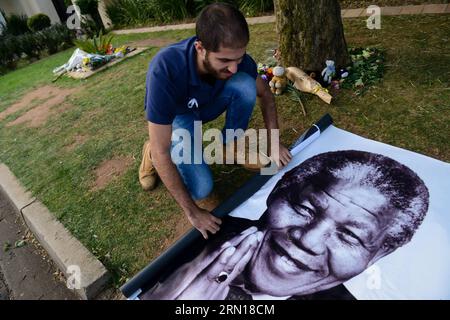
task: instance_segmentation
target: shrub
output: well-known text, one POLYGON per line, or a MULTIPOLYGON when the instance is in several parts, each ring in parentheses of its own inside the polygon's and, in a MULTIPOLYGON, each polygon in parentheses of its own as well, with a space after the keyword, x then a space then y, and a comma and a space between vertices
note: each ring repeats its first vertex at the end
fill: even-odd
POLYGON ((88 53, 105 55, 110 44, 114 36, 113 34, 107 35, 103 35, 101 31, 99 35, 99 36, 92 39, 80 40, 81 39, 75 40, 74 41, 75 45, 80 49, 88 53))
POLYGON ((76 0, 76 4, 80 9, 81 14, 91 14, 91 15, 97 11, 98 9, 98 0, 76 0))
POLYGON ((118 0, 114 1, 110 1, 108 5, 106 5, 106 12, 109 18, 114 26, 119 26, 124 24, 123 21, 122 12, 121 7, 117 5, 118 0))
POLYGON ((56 30, 52 28, 49 28, 44 30, 37 33, 36 36, 41 42, 43 45, 41 48, 42 50, 47 49, 47 50, 49 54, 53 54, 57 52, 62 42, 59 34, 56 30))
POLYGON ((100 33, 99 32, 103 30, 102 27, 97 24, 94 20, 83 17, 81 21, 81 30, 82 28, 84 34, 89 38, 91 38, 96 36, 100 33))
POLYGON ((153 6, 153 10, 155 19, 160 22, 170 22, 174 20, 181 20, 186 19, 189 15, 187 11, 186 6, 185 0, 157 0, 151 2, 153 6))
POLYGON ((108 15, 112 22, 115 26, 130 25, 136 25, 146 23, 151 20, 154 16, 153 12, 154 8, 151 1, 145 0, 113 0, 107 5, 106 10, 108 15))
POLYGON ((46 41, 46 46, 49 54, 53 54, 59 51, 59 50, 62 45, 62 39, 60 38, 60 34, 55 30, 54 29, 50 29, 45 33, 44 34, 46 41))
POLYGON ((17 38, 17 42, 18 41, 21 53, 24 53, 29 59, 34 58, 38 58, 40 57, 40 53, 43 48, 44 45, 43 40, 38 34, 26 33, 17 38))
POLYGON ((239 0, 238 3, 239 8, 244 15, 250 16, 259 14, 264 12, 273 11, 274 9, 274 5, 273 0, 239 0))
POLYGON ((75 35, 73 31, 68 29, 65 25, 59 24, 55 24, 51 26, 34 34, 36 47, 38 47, 40 51, 47 50, 48 54, 53 54, 61 50, 72 46, 75 35))
POLYGON ((148 23, 151 19, 160 22, 169 22, 175 20, 181 20, 191 16, 187 9, 187 2, 195 11, 195 6, 198 0, 112 0, 106 8, 107 13, 113 24, 117 26, 130 25, 136 25, 148 23))
POLYGON ((28 28, 32 31, 39 31, 51 26, 51 22, 50 18, 46 15, 42 13, 38 13, 30 17, 27 22, 28 28))
POLYGON ((39 58, 43 51, 47 50, 49 54, 55 53, 62 49, 65 49, 69 47, 73 44, 74 35, 74 31, 68 29, 65 25, 60 24, 56 24, 37 32, 33 33, 26 33, 18 36, 14 36, 10 34, 2 35, 0 37, 0 74, 6 73, 7 70, 14 69, 17 63, 17 61, 25 55, 29 58, 39 58))
MULTIPOLYGON (((185 1, 187 12, 188 10, 189 15, 193 17, 197 16, 204 7, 208 5, 219 1, 215 0, 187 0, 185 1)), ((239 7, 238 2, 240 0, 223 0, 219 2, 221 2, 228 3, 234 5, 235 7, 239 7)))
MULTIPOLYGON (((115 26, 138 25, 147 23, 151 20, 164 23, 196 17, 205 6, 218 1, 219 0, 111 0, 106 8, 107 13, 112 22, 115 26)), ((221 0, 221 2, 225 2, 233 5, 239 8, 244 14, 249 15, 259 14, 263 12, 273 11, 274 5, 272 0, 221 0)))
POLYGON ((37 43, 38 47, 42 50, 47 50, 49 54, 53 54, 63 49, 70 47, 73 43, 74 35, 73 31, 69 30, 65 25, 60 24, 56 24, 52 26, 41 31, 36 33, 35 36, 37 39, 37 43))
POLYGON ((73 41, 75 38, 75 31, 70 29, 64 24, 55 24, 49 28, 53 29, 58 33, 61 47, 62 50, 66 49, 73 46, 73 41))
POLYGON ((20 49, 19 45, 17 41, 17 37, 10 35, 5 35, 0 38, 0 74, 6 73, 7 69, 15 69, 20 53, 20 49))
POLYGON ((27 22, 28 19, 26 15, 19 15, 13 14, 8 17, 6 17, 6 33, 18 36, 19 35, 24 34, 30 31, 28 27, 27 22))

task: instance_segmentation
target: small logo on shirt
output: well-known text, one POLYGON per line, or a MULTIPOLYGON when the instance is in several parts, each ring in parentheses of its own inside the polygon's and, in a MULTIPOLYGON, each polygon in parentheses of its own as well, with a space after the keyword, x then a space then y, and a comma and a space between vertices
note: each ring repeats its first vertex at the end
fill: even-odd
POLYGON ((198 108, 198 103, 196 99, 195 98, 191 98, 193 99, 190 99, 187 105, 189 109, 191 109, 195 107, 196 108, 198 108))

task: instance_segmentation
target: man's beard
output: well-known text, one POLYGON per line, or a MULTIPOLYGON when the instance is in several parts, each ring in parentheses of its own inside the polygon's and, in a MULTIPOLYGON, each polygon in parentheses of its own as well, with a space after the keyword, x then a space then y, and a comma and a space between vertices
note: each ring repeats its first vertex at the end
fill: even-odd
POLYGON ((203 62, 203 64, 209 75, 215 78, 216 79, 223 80, 227 80, 230 76, 227 75, 227 68, 220 70, 219 71, 213 68, 209 60, 209 52, 206 52, 205 59, 203 62))

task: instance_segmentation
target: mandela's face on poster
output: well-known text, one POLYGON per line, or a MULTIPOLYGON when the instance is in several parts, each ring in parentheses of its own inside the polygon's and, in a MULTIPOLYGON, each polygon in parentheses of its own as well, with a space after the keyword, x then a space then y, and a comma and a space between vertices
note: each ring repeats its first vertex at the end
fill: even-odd
POLYGON ((338 182, 327 188, 322 190, 309 186, 299 193, 294 190, 272 200, 268 207, 268 228, 259 252, 251 262, 250 269, 257 270, 251 281, 260 288, 265 288, 274 295, 289 295, 312 290, 317 292, 321 288, 340 283, 363 271, 378 252, 384 238, 384 230, 392 215, 388 199, 375 188, 348 185, 344 182, 338 182), (272 287, 273 282, 278 285, 272 287))

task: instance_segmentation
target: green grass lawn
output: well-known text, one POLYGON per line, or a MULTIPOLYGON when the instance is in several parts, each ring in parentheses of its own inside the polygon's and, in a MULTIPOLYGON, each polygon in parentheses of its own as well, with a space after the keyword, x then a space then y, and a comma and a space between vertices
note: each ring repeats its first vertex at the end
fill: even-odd
MULTIPOLYGON (((146 70, 149 62, 158 49, 152 48, 137 56, 83 81, 62 78, 53 85, 80 89, 66 99, 72 106, 69 110, 53 116, 41 127, 29 128, 24 125, 6 127, 7 123, 14 120, 35 104, 13 114, 0 121, 0 160, 9 166, 22 183, 50 209, 74 235, 96 255, 114 275, 115 285, 121 285, 158 255, 173 239, 175 232, 174 227, 181 212, 162 184, 152 193, 141 192, 137 176, 141 153, 141 147, 147 136, 143 105, 146 70), (94 171, 102 161, 122 156, 133 160, 126 173, 102 190, 93 191, 94 171), (85 142, 73 148, 68 148, 79 136, 83 136, 85 142)), ((342 91, 332 105, 327 105, 315 97, 304 96, 308 116, 302 116, 299 106, 285 95, 277 98, 283 141, 288 145, 323 114, 329 112, 333 117, 337 126, 363 136, 417 152, 446 161, 450 160, 449 128, 450 118, 450 56, 449 51, 450 15, 383 17, 381 30, 367 30, 363 19, 344 20, 347 41, 350 46, 376 46, 387 50, 387 68, 384 80, 362 96, 355 96, 349 91, 342 91)), ((72 50, 67 50, 0 77, 0 113, 33 88, 51 84, 53 68, 62 64, 70 57, 72 50)), ((251 176, 238 166, 213 166, 217 192, 224 200, 251 176)), ((249 53, 259 62, 267 56, 266 50, 276 46, 276 35, 272 24, 252 26, 249 53)), ((193 34, 194 30, 183 30, 115 37, 115 45, 152 37, 178 40, 193 34)), ((261 112, 257 108, 250 126, 263 127, 261 112)), ((224 119, 220 118, 205 127, 221 127, 224 119)))

